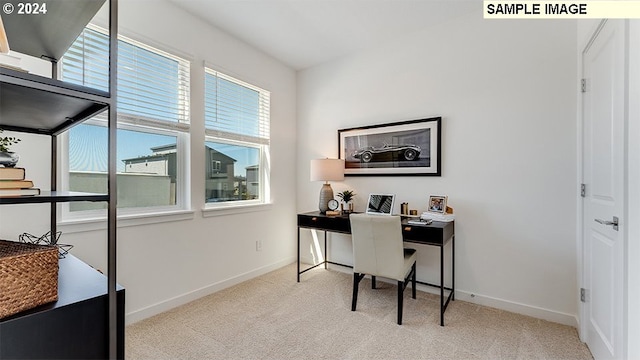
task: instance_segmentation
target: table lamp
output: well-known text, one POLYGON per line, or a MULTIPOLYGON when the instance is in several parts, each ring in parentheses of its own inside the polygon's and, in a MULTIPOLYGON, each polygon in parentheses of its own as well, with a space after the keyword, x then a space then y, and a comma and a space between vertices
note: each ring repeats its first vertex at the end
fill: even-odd
POLYGON ((333 191, 328 181, 340 181, 344 179, 344 168, 345 164, 343 159, 326 159, 319 159, 311 160, 310 169, 310 181, 325 181, 321 189, 319 199, 319 208, 320 212, 325 213, 328 209, 328 202, 335 197, 334 196, 333 191))

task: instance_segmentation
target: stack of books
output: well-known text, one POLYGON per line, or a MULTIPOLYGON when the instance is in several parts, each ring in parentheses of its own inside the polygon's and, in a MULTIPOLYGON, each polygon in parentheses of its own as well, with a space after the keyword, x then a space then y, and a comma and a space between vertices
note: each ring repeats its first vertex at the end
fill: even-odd
POLYGON ((25 180, 25 169, 16 167, 0 167, 0 197, 32 196, 40 194, 40 189, 36 188, 31 180, 25 180))

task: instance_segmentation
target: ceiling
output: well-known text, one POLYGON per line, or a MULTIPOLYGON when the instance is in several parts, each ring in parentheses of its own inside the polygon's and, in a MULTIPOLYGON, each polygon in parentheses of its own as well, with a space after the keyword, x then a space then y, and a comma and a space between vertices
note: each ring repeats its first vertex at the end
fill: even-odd
POLYGON ((478 0, 169 0, 175 4, 212 25, 264 52, 297 70, 308 68, 367 48, 380 43, 388 42, 407 34, 423 30, 456 17, 478 9, 482 3, 478 0))

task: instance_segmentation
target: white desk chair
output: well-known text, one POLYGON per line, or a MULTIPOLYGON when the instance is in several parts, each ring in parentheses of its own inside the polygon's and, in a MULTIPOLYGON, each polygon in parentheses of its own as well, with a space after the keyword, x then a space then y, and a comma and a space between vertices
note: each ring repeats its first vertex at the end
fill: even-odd
POLYGON ((357 299, 359 283, 367 273, 372 276, 372 288, 375 289, 375 276, 397 280, 398 288, 398 305, 397 324, 402 325, 403 299, 403 293, 410 278, 412 285, 412 298, 416 299, 416 251, 412 249, 404 249, 401 226, 401 220, 399 216, 393 216, 358 214, 351 214, 350 219, 352 236, 354 263, 354 276, 352 306, 352 311, 356 310, 357 299))

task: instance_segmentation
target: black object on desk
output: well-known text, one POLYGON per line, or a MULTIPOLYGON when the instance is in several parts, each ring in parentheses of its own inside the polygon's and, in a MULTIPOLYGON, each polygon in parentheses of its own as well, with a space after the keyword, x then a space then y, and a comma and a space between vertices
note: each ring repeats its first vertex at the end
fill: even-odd
MULTIPOLYGON (((317 211, 297 215, 297 224, 298 228, 297 241, 297 281, 300 282, 300 275, 323 264, 326 270, 328 264, 350 267, 351 266, 330 261, 327 258, 327 232, 333 232, 347 234, 351 234, 351 227, 348 214, 336 216, 328 216, 317 211), (300 228, 324 231, 324 261, 301 271, 300 266, 300 228)), ((417 281, 421 284, 440 288, 440 325, 444 327, 444 313, 450 301, 455 300, 455 271, 455 245, 454 222, 441 222, 435 221, 427 225, 413 225, 408 223, 408 219, 402 219, 402 226, 403 240, 407 242, 440 247, 440 285, 417 281), (444 287, 444 246, 451 241, 451 267, 452 277, 451 288, 444 287), (444 290, 450 291, 445 301, 444 290)))

